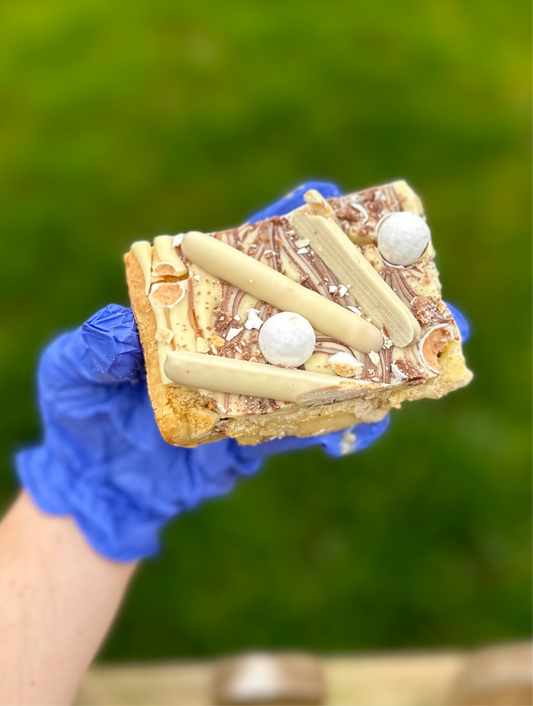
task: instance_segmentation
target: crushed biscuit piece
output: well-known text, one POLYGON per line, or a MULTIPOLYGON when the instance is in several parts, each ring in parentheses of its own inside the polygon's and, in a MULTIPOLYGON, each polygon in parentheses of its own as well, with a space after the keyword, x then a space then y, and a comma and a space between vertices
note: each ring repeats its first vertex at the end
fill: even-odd
POLYGON ((369 357, 373 364, 377 366, 380 364, 380 358, 379 354, 374 351, 369 352, 369 357))

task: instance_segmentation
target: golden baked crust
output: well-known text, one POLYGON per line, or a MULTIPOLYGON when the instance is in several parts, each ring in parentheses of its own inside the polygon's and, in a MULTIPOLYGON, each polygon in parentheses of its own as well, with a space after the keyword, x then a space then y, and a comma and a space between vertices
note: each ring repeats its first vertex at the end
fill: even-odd
POLYGON ((126 273, 129 292, 132 308, 138 327, 140 338, 144 353, 149 394, 154 408, 155 417, 163 437, 171 444, 183 446, 195 446, 201 443, 207 443, 224 438, 225 434, 214 427, 219 418, 215 405, 196 391, 185 387, 169 386, 162 385, 158 359, 156 335, 156 321, 148 298, 145 294, 145 279, 141 268, 135 256, 130 252, 125 255, 126 273))

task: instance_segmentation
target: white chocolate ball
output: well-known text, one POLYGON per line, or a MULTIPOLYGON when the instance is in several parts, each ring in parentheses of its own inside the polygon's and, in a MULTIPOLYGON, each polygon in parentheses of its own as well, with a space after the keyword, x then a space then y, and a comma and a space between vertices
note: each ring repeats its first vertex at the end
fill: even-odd
POLYGON ((377 243, 379 251, 383 258, 392 264, 405 266, 416 262, 422 255, 428 246, 430 238, 430 230, 424 219, 412 212, 406 211, 389 214, 384 218, 378 228, 377 237, 377 243))
POLYGON ((259 345, 263 355, 269 363, 276 365, 282 365, 286 367, 297 367, 305 363, 313 353, 316 341, 315 333, 309 321, 297 313, 289 312, 282 312, 270 317, 261 327, 259 337, 259 345))

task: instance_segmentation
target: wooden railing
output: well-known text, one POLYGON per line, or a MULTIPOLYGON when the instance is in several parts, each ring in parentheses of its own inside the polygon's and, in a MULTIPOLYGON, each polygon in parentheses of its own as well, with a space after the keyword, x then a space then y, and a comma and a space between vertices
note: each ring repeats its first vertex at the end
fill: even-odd
MULTIPOLYGON (((455 653, 449 653, 348 657, 330 658, 323 661, 328 693, 327 706, 437 706, 464 662, 464 655, 455 653)), ((115 666, 95 666, 85 679, 75 706, 213 706, 211 687, 215 665, 208 663, 171 663, 154 665, 134 664, 115 666)))

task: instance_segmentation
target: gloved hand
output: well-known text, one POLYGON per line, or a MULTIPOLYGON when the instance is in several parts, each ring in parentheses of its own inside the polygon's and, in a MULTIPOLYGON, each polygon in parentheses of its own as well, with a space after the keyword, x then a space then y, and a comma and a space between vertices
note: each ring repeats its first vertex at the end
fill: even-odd
MULTIPOLYGON (((17 467, 19 478, 37 505, 46 512, 58 515, 72 515, 92 546, 106 557, 121 561, 131 561, 157 553, 159 531, 171 518, 198 505, 202 500, 229 492, 239 478, 255 473, 265 458, 274 453, 319 445, 333 456, 366 447, 387 428, 388 418, 376 424, 360 424, 353 428, 356 439, 353 449, 346 449, 342 442, 344 432, 302 439, 294 437, 270 441, 253 447, 240 447, 232 438, 193 449, 175 448, 164 441, 156 424, 144 377, 144 359, 131 309, 109 305, 76 330, 59 336, 43 353, 38 370, 39 399, 44 427, 44 442, 17 455, 17 467)), ((339 195, 337 188, 330 184, 308 183, 256 216, 253 220, 286 213, 302 204, 305 191, 315 187, 326 197, 339 195)))

